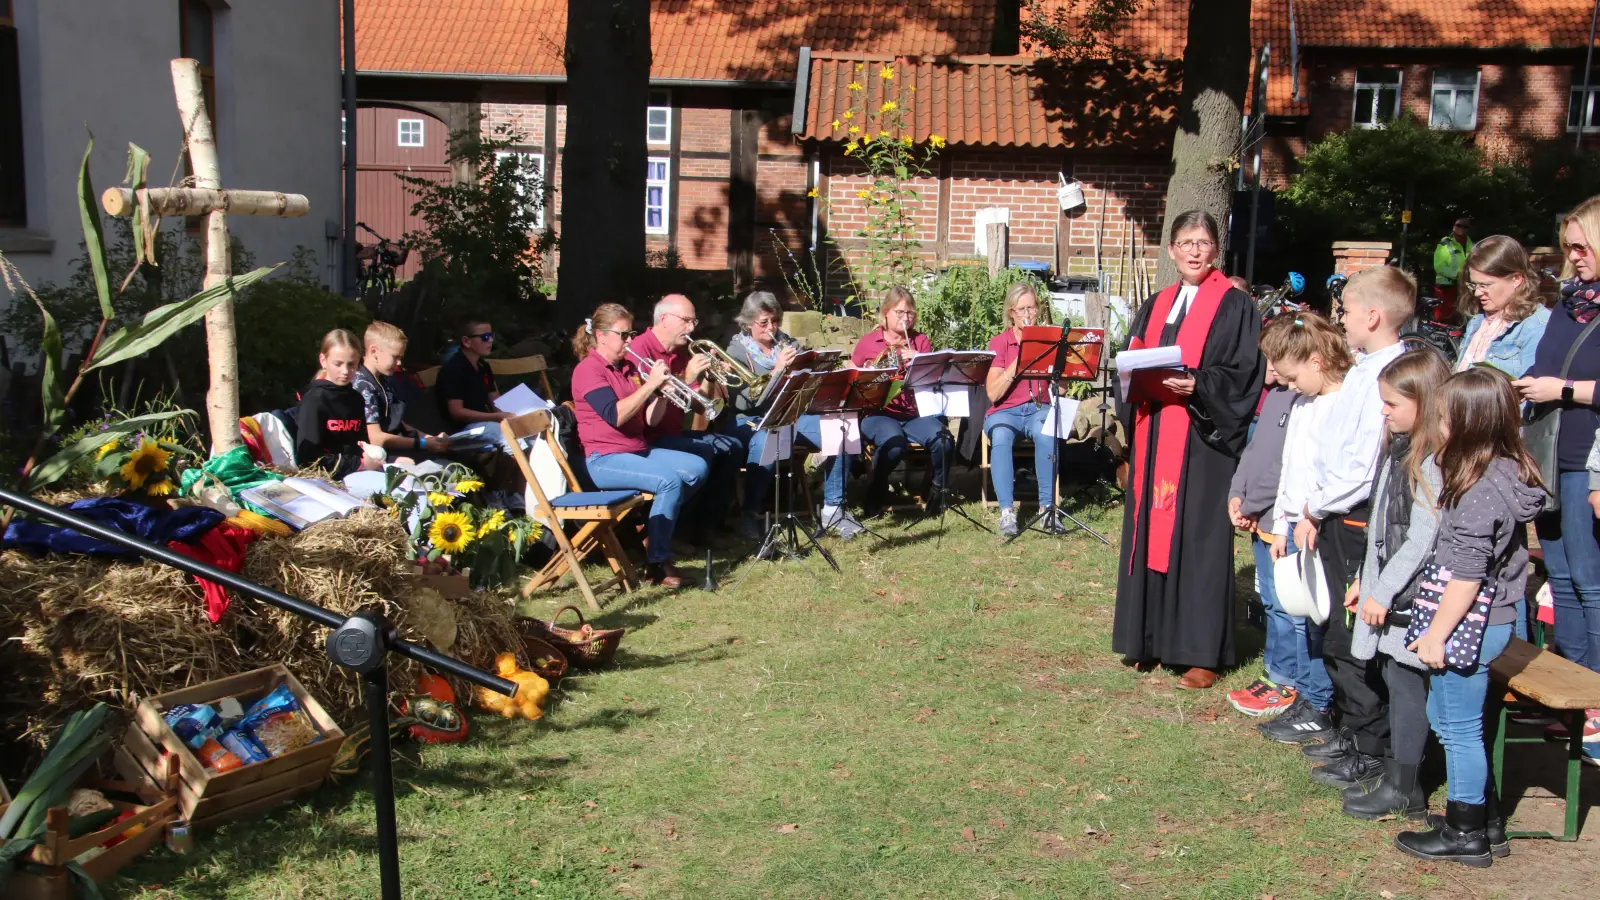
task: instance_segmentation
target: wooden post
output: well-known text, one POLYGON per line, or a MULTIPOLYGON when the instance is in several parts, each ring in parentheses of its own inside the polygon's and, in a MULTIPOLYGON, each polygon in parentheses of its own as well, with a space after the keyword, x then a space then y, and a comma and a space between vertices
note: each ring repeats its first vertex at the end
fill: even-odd
POLYGON ((989 223, 986 227, 986 244, 988 271, 991 279, 997 278, 1000 272, 1009 266, 1009 232, 1008 225, 1004 223, 989 223))
MULTIPOLYGON (((205 316, 210 377, 206 403, 213 457, 240 446, 237 351, 233 299, 230 295, 213 307, 205 316)), ((219 161, 211 119, 205 107, 198 61, 191 59, 177 59, 170 62, 176 99, 196 188, 217 191, 221 190, 219 161)), ((225 210, 215 209, 207 214, 204 288, 224 283, 231 275, 230 245, 225 210)))
MULTIPOLYGON (((148 201, 150 216, 158 217, 207 215, 214 211, 244 215, 287 217, 304 217, 309 211, 309 202, 304 195, 265 191, 239 190, 204 190, 197 188, 154 188, 141 191, 148 201)), ((132 190, 122 187, 111 187, 102 192, 102 206, 109 215, 122 217, 133 215, 137 202, 132 190)))

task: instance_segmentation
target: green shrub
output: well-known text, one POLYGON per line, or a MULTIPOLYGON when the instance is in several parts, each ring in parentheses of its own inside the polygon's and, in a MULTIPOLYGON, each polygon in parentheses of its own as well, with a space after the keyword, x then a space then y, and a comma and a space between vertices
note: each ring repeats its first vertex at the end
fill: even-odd
POLYGON ((347 328, 360 336, 371 319, 361 303, 322 289, 299 253, 286 274, 251 287, 238 297, 235 308, 241 409, 242 415, 294 405, 296 393, 310 381, 316 370, 321 337, 334 328, 347 328))
POLYGON ((1019 268, 1007 268, 995 279, 990 278, 986 269, 978 266, 956 265, 918 288, 918 326, 929 335, 934 348, 985 349, 991 337, 1001 332, 1005 293, 1014 283, 1027 283, 1033 287, 1040 301, 1041 312, 1046 321, 1054 314, 1049 305, 1048 287, 1037 276, 1019 268))

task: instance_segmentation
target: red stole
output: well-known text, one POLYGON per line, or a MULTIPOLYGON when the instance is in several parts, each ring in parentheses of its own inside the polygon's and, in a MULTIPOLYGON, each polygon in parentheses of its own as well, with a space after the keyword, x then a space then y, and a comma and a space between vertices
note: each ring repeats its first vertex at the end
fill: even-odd
MULTIPOLYGON (((1190 428, 1187 398, 1134 398, 1136 403, 1134 443, 1136 464, 1131 472, 1134 502, 1135 528, 1146 499, 1145 469, 1153 417, 1159 417, 1160 428, 1154 451, 1154 488, 1148 514, 1147 568, 1166 573, 1169 567, 1173 538, 1177 523, 1176 508, 1190 428)), ((1223 297, 1233 285, 1218 271, 1214 269, 1199 287, 1178 330, 1177 341, 1185 368, 1199 368, 1205 344, 1223 297)), ((1157 347, 1180 288, 1176 283, 1156 295, 1142 338, 1144 346, 1157 347)), ((1134 554, 1130 552, 1130 573, 1134 554)))

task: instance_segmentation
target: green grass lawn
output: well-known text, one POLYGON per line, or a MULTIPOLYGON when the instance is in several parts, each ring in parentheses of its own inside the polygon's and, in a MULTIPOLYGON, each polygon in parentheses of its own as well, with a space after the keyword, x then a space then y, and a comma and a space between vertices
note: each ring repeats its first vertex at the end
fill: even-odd
MULTIPOLYGON (((413 898, 764 897, 1419 897, 1459 885, 1459 872, 1420 866, 1389 848, 1397 823, 1362 824, 1339 815, 1335 791, 1311 783, 1297 751, 1264 742, 1222 695, 1258 674, 1252 661, 1207 693, 1175 692, 1170 674, 1138 675, 1108 650, 1117 555, 1083 534, 1058 540, 1030 534, 1011 548, 951 517, 942 540, 933 526, 884 527, 892 547, 864 539, 838 549, 842 576, 818 560, 758 565, 736 592, 687 591, 674 595, 648 591, 613 600, 599 623, 629 628, 616 667, 564 681, 562 697, 539 724, 475 717, 470 744, 406 751, 396 768, 403 878, 413 898)), ((161 849, 127 872, 112 896, 147 898, 377 897, 370 806, 364 778, 262 819, 203 835, 185 858, 161 849)), ((535 598, 534 611, 545 616, 577 592, 535 598)), ((1120 507, 1092 518, 1109 535, 1119 530, 1120 507)), ((1245 653, 1256 655, 1260 637, 1240 619, 1245 653)))

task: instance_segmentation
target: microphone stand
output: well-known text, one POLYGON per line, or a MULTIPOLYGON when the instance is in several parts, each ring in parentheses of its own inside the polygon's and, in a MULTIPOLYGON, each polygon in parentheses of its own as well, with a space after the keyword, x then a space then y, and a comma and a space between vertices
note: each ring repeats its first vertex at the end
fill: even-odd
POLYGON ((400 639, 392 625, 376 612, 359 612, 348 617, 266 587, 216 567, 201 562, 23 494, 0 488, 0 503, 70 529, 128 549, 144 557, 249 596, 330 629, 324 651, 334 663, 361 676, 369 728, 373 772, 372 791, 375 813, 382 900, 402 900, 389 728, 387 655, 392 652, 509 697, 516 695, 517 684, 467 665, 456 659, 400 639))

